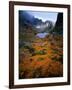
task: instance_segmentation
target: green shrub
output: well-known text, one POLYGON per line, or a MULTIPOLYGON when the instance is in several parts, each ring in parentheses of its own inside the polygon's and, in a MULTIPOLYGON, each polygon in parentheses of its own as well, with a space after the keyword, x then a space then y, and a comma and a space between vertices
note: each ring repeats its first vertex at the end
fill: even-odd
POLYGON ((41 51, 36 51, 35 54, 38 55, 45 55, 47 53, 43 50, 39 50, 41 51))
POLYGON ((38 61, 40 61, 44 60, 44 58, 38 58, 38 61))

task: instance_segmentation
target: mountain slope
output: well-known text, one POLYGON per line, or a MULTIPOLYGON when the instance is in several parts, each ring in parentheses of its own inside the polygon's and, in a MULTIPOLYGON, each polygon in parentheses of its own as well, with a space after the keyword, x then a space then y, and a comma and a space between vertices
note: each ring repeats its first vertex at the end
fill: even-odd
POLYGON ((34 27, 36 31, 39 32, 49 32, 54 26, 53 22, 48 20, 44 22, 40 19, 36 18, 25 11, 19 11, 19 20, 20 26, 26 27, 26 25, 29 26, 33 27, 33 29, 34 27))
POLYGON ((57 19, 54 29, 50 32, 58 34, 63 35, 63 13, 59 13, 57 19))

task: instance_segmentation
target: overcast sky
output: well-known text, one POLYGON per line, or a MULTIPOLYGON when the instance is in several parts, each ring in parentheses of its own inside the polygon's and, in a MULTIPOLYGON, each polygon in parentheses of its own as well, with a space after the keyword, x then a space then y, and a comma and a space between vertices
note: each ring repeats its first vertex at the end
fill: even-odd
POLYGON ((54 22, 56 22, 58 13, 56 12, 52 12, 40 11, 27 11, 27 12, 35 17, 43 20, 43 21, 50 20, 54 22))

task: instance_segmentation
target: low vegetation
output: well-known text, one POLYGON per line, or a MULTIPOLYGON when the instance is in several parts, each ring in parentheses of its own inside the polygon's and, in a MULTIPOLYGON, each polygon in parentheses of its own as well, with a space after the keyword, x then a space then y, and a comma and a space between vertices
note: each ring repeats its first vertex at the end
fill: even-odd
POLYGON ((37 78, 52 77, 62 77, 63 75, 63 50, 62 46, 63 46, 62 40, 62 36, 58 35, 54 36, 56 35, 52 36, 54 35, 48 35, 47 37, 42 39, 38 38, 37 38, 29 44, 28 42, 28 46, 26 42, 21 48, 20 46, 19 53, 19 62, 20 60, 19 65, 19 77, 20 79, 27 78, 37 78))

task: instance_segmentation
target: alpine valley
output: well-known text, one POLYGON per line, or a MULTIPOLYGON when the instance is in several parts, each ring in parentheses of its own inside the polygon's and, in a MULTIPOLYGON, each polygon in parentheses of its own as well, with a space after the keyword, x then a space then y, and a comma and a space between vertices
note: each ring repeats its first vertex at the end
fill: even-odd
POLYGON ((19 77, 20 79, 31 78, 37 78, 54 77, 62 77, 63 75, 63 13, 58 13, 56 22, 55 22, 48 20, 44 21, 41 19, 37 18, 34 16, 25 11, 19 11, 19 77))

